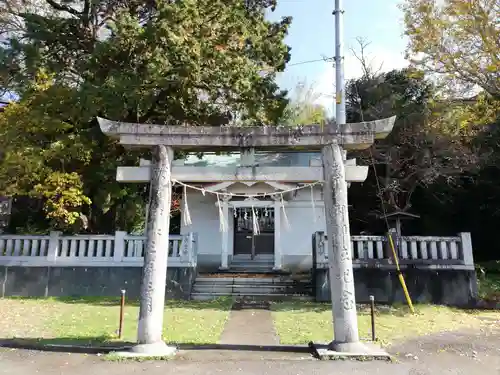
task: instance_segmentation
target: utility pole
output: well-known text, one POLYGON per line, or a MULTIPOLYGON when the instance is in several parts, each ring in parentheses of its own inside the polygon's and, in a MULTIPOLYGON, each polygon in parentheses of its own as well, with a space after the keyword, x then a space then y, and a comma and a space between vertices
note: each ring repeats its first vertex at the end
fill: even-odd
POLYGON ((335 9, 333 13, 335 18, 335 72, 336 80, 335 78, 336 96, 335 114, 337 124, 346 124, 346 113, 345 90, 344 63, 343 39, 344 35, 343 26, 343 15, 344 13, 342 0, 335 0, 335 9))

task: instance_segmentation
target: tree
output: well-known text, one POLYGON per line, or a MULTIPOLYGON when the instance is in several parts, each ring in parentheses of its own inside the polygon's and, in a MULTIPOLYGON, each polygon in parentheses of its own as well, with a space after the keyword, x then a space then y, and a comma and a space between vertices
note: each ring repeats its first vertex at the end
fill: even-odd
POLYGON ((498 99, 500 98, 500 26, 499 22, 500 4, 499 0, 405 0, 402 6, 405 24, 405 33, 409 38, 408 54, 416 65, 437 78, 443 78, 449 89, 464 88, 470 89, 474 87, 479 88, 498 99))
POLYGON ((383 199, 386 211, 390 212, 401 211, 406 212, 412 208, 412 197, 417 189, 430 186, 438 182, 449 184, 460 177, 463 172, 469 170, 475 166, 477 158, 471 146, 466 129, 461 128, 457 115, 446 103, 436 100, 435 86, 412 68, 375 75, 371 75, 349 82, 347 86, 348 122, 366 121, 396 115, 397 119, 393 130, 387 138, 378 142, 367 152, 361 153, 357 156, 363 159, 365 164, 375 164, 379 186, 376 184, 375 175, 371 175, 367 184, 356 191, 356 187, 351 188, 356 196, 354 201, 359 202, 358 197, 372 197, 364 201, 361 210, 365 212, 359 216, 366 216, 366 208, 370 206, 369 210, 381 214, 380 200, 375 199, 374 192, 383 199), (382 190, 377 193, 378 186, 382 190))
POLYGON ((120 185, 115 181, 116 165, 137 165, 139 158, 149 156, 142 150, 126 150, 101 134, 95 120, 96 116, 125 121, 166 124, 221 125, 237 122, 251 125, 277 123, 287 103, 286 92, 279 90, 275 80, 276 73, 283 70, 289 58, 289 49, 283 41, 292 19, 285 18, 279 22, 268 22, 264 16, 264 10, 275 6, 272 0, 229 0, 141 1, 79 0, 70 3, 45 0, 37 10, 28 2, 2 0, 3 10, 0 28, 7 40, 0 49, 0 85, 19 94, 19 102, 1 115, 0 141, 8 146, 0 163, 1 191, 17 197, 28 195, 45 202, 45 207, 54 207, 53 199, 65 210, 53 209, 51 218, 69 230, 77 230, 64 218, 82 218, 88 229, 97 232, 110 232, 118 226, 125 230, 133 230, 144 217, 143 204, 147 196, 147 187, 140 185, 120 185), (54 199, 70 191, 78 193, 69 200, 54 199))
POLYGON ((300 82, 296 87, 289 102, 284 111, 282 117, 279 122, 280 124, 293 125, 324 124, 327 120, 327 114, 326 110, 322 105, 317 103, 318 96, 314 91, 313 86, 309 86, 304 82, 300 82))

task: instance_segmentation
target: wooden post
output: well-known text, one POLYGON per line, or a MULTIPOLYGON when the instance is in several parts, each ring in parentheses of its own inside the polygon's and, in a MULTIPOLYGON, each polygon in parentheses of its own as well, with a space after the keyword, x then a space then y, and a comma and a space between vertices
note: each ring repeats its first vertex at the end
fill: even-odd
POLYGON ((334 340, 331 345, 331 349, 343 352, 354 352, 360 350, 359 335, 358 330, 352 261, 352 254, 348 213, 347 186, 345 179, 345 171, 342 150, 337 143, 323 146, 322 153, 324 176, 324 197, 328 242, 329 277, 332 301, 332 309, 334 324, 334 340))
POLYGON ((147 236, 141 287, 140 306, 138 330, 138 344, 131 350, 145 355, 166 356, 175 353, 175 348, 167 346, 162 339, 163 322, 169 241, 169 228, 172 190, 171 175, 171 165, 173 157, 173 148, 162 145, 153 147, 153 159, 151 185, 151 196, 149 204, 149 212, 147 222, 147 236))

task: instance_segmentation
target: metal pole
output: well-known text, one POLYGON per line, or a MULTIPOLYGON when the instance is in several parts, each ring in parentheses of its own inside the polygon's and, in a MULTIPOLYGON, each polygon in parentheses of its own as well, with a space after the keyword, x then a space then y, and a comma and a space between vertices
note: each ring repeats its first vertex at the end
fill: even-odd
POLYGON ((125 299, 126 290, 121 290, 120 312, 119 325, 118 336, 120 339, 122 338, 123 326, 124 315, 125 299))
POLYGON ((372 340, 373 342, 376 341, 375 322, 375 311, 374 296, 372 295, 369 296, 370 301, 371 319, 371 328, 372 340))
POLYGON ((335 9, 333 13, 335 17, 335 64, 336 78, 335 82, 336 90, 336 108, 335 106, 336 120, 336 124, 345 124, 346 120, 345 84, 344 69, 343 42, 344 35, 343 26, 343 15, 344 13, 342 0, 335 0, 335 9))

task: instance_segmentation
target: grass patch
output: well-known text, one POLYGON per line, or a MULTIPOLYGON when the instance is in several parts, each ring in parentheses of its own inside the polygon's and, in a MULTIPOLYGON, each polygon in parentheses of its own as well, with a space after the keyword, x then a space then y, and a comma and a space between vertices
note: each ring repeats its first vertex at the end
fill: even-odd
MULTIPOLYGON (((44 299, 7 298, 0 300, 0 320, 5 323, 0 326, 0 338, 5 339, 14 338, 56 344, 73 344, 84 345, 107 344, 121 342, 135 342, 139 309, 137 302, 131 301, 125 306, 123 340, 118 340, 117 335, 119 320, 119 299, 102 298, 62 299, 48 298, 44 299)), ((164 325, 164 338, 167 343, 213 344, 218 342, 228 316, 232 303, 231 299, 221 299, 213 301, 201 302, 193 301, 167 301, 165 306, 164 325)))
POLYGON ((487 272, 485 276, 478 272, 478 294, 480 299, 487 301, 500 302, 500 273, 496 272, 487 272))
MULTIPOLYGON (((378 307, 376 313, 376 330, 377 338, 385 345, 402 340, 439 332, 471 328, 479 328, 484 325, 500 320, 500 311, 473 311, 456 309, 442 306, 424 305, 416 305, 416 315, 411 314, 406 306, 378 307)), ((331 304, 295 302, 272 303, 272 313, 276 330, 282 344, 305 344, 311 341, 318 342, 330 342, 333 337, 331 304)), ((371 338, 370 312, 368 307, 360 307, 358 311, 358 325, 361 338, 371 338)))

